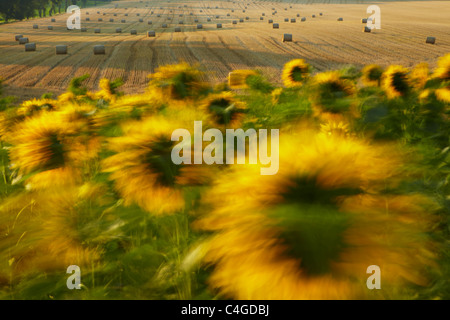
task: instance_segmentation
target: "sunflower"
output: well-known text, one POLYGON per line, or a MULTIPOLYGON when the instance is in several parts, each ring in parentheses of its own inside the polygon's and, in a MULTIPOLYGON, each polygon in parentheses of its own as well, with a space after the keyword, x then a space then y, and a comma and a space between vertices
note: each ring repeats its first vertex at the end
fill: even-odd
POLYGON ((419 64, 415 66, 411 72, 410 77, 411 82, 414 88, 415 88, 420 90, 424 88, 429 78, 429 67, 427 63, 419 63, 419 64))
MULTIPOLYGON (((182 187, 186 184, 192 184, 204 182, 207 177, 199 171, 198 165, 177 165, 173 163, 171 156, 172 150, 178 142, 170 140, 175 129, 192 127, 193 122, 170 121, 160 116, 154 116, 141 121, 133 121, 123 125, 124 136, 110 139, 107 148, 116 153, 103 161, 103 171, 111 173, 110 179, 114 181, 115 187, 128 205, 135 203, 153 214, 161 214, 172 213, 183 209, 185 204, 182 187)), ((190 146, 192 141, 184 141, 190 146)))
POLYGON ((435 70, 432 77, 439 78, 444 81, 446 81, 450 80, 450 53, 438 59, 438 66, 435 70))
POLYGON ((383 74, 382 80, 383 86, 386 92, 387 96, 391 99, 404 96, 408 93, 410 89, 410 85, 408 76, 409 70, 403 66, 395 65, 390 65, 387 69, 383 74))
POLYGON ((313 103, 313 109, 316 115, 327 120, 339 120, 345 115, 349 115, 354 118, 357 114, 352 108, 352 97, 356 90, 354 83, 351 80, 342 78, 340 71, 328 71, 330 72, 319 73, 313 78, 312 85, 312 92, 311 96, 313 103))
POLYGON ((365 85, 370 86, 380 86, 382 74, 383 74, 383 69, 379 66, 375 64, 365 66, 362 70, 362 80, 365 85))
POLYGON ((426 210, 427 200, 415 195, 399 195, 386 193, 398 183, 401 154, 392 146, 374 145, 367 142, 338 135, 325 135, 306 128, 300 128, 297 134, 283 134, 280 146, 280 170, 277 175, 262 176, 257 165, 235 166, 215 183, 213 188, 204 198, 208 211, 195 222, 194 227, 200 230, 213 232, 212 236, 201 244, 193 254, 203 258, 204 263, 214 265, 209 284, 227 298, 248 300, 271 299, 352 299, 389 296, 399 293, 408 284, 427 285, 427 279, 423 271, 426 267, 434 266, 432 248, 425 234, 430 226, 430 215, 426 210), (383 291, 371 292, 366 288, 366 268, 371 265, 379 265, 382 271, 383 291))
POLYGON ((42 110, 55 110, 57 105, 57 101, 49 99, 34 99, 27 101, 23 102, 21 106, 18 109, 18 115, 23 116, 30 116, 37 112, 38 112, 42 110))
POLYGON ((231 72, 230 72, 228 76, 228 83, 230 88, 235 89, 241 89, 248 88, 247 79, 248 77, 258 75, 258 72, 253 70, 235 70, 231 72))
POLYGON ((217 125, 235 128, 240 126, 241 123, 244 116, 244 113, 246 108, 243 102, 239 101, 232 92, 227 91, 219 93, 208 95, 200 106, 200 110, 210 115, 212 119, 217 125))
POLYGON ((181 100, 188 98, 194 98, 202 94, 208 87, 203 80, 203 73, 195 67, 193 67, 186 63, 181 63, 174 65, 167 65, 158 67, 155 73, 149 76, 151 80, 149 84, 149 88, 159 88, 163 93, 163 94, 168 96, 172 99, 181 100))
POLYGON ((33 174, 28 180, 31 187, 38 188, 44 188, 73 182, 79 179, 79 173, 77 174, 76 164, 86 160, 85 155, 79 151, 85 150, 86 146, 84 143, 86 139, 82 137, 85 123, 80 121, 65 121, 61 114, 57 112, 50 113, 42 113, 37 116, 28 118, 17 126, 11 134, 11 142, 13 146, 10 149, 10 153, 11 165, 13 169, 18 169, 20 175, 26 175, 33 174))
POLYGON ((438 100, 442 101, 443 102, 450 103, 450 84, 447 86, 442 88, 436 89, 435 94, 438 100))
POLYGON ((349 131, 349 124, 341 121, 338 122, 334 121, 327 121, 327 122, 320 124, 320 132, 324 134, 330 136, 330 135, 334 135, 349 136, 350 132, 349 131))
POLYGON ((310 65, 306 63, 303 59, 294 59, 284 65, 282 75, 282 79, 286 87, 296 87, 301 86, 304 82, 309 76, 310 72, 310 65))

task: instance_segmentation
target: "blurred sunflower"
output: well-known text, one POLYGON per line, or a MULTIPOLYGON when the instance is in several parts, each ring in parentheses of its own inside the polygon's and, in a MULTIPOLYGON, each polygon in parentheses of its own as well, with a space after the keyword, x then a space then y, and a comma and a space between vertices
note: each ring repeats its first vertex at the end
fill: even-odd
POLYGON ((423 272, 426 267, 435 267, 431 244, 425 233, 430 228, 431 222, 426 200, 418 196, 389 194, 388 190, 397 184, 402 155, 392 146, 374 145, 367 142, 338 135, 325 135, 306 128, 300 128, 295 135, 282 134, 280 148, 280 169, 278 174, 270 176, 261 175, 258 165, 235 166, 227 173, 219 178, 211 191, 204 198, 209 210, 194 223, 194 227, 204 231, 213 231, 213 235, 187 257, 192 261, 195 254, 206 263, 214 266, 209 283, 227 298, 238 299, 357 299, 371 297, 399 297, 408 284, 427 285, 427 278, 423 272), (383 279, 383 291, 373 292, 366 288, 366 268, 371 265, 380 265, 383 279))
POLYGON ((200 106, 200 110, 210 115, 212 119, 217 125, 229 127, 236 128, 240 126, 244 117, 244 113, 246 108, 245 104, 237 99, 233 93, 229 91, 219 93, 215 94, 211 94, 206 97, 200 106))
POLYGON ((409 75, 413 87, 420 90, 424 88, 429 78, 429 67, 427 63, 420 63, 414 67, 411 72, 410 77, 409 75))
POLYGON ((390 65, 387 69, 383 74, 382 79, 383 87, 385 90, 388 98, 393 99, 399 97, 405 96, 409 92, 410 88, 409 77, 408 79, 409 70, 403 66, 397 65, 390 65))
POLYGON ((294 59, 284 65, 282 74, 282 78, 283 82, 286 87, 297 87, 303 85, 304 81, 309 77, 310 73, 310 65, 306 63, 303 59, 294 59))
POLYGON ((355 85, 351 80, 342 78, 339 71, 330 71, 328 72, 320 73, 314 76, 311 91, 312 89, 311 97, 313 101, 313 109, 316 115, 325 119, 340 120, 344 114, 353 117, 357 116, 357 112, 352 107, 352 97, 356 91, 355 85))
POLYGON ((381 82, 381 78, 383 73, 383 70, 379 65, 373 64, 365 66, 362 70, 362 80, 365 85, 370 86, 380 86, 381 82))
POLYGON ((248 88, 247 79, 248 77, 258 75, 258 72, 253 70, 234 70, 228 74, 228 83, 230 88, 235 89, 241 89, 248 88))
POLYGON ((436 89, 435 93, 438 100, 442 101, 443 102, 450 103, 450 84, 447 86, 442 88, 436 89))
MULTIPOLYGON (((165 117, 155 116, 141 121, 133 121, 123 125, 123 136, 109 139, 108 148, 117 153, 102 161, 103 171, 112 173, 109 178, 115 182, 115 187, 124 199, 126 205, 136 203, 146 210, 154 214, 164 214, 171 213, 184 209, 184 202, 182 186, 186 184, 204 183, 207 177, 199 171, 198 165, 191 166, 182 164, 178 165, 174 164, 171 158, 172 149, 178 142, 170 140, 175 129, 192 127, 193 122, 168 121, 165 117)), ((184 141, 190 149, 192 141, 184 141)))
POLYGON ((57 112, 43 113, 27 119, 15 127, 11 135, 11 142, 13 146, 10 149, 11 168, 18 169, 21 175, 33 174, 28 180, 30 187, 37 188, 44 188, 73 182, 79 179, 75 164, 87 159, 79 152, 87 147, 84 144, 85 140, 82 136, 84 127, 84 123, 79 121, 71 122, 64 122, 64 118, 57 112))
POLYGON ((21 106, 18 109, 17 113, 21 116, 30 116, 42 110, 46 110, 48 111, 55 110, 57 106, 57 101, 49 99, 34 99, 27 101, 23 102, 21 106))
POLYGON ((322 133, 329 136, 332 135, 349 136, 350 132, 349 128, 349 124, 341 121, 338 122, 334 121, 327 121, 327 122, 320 124, 320 129, 321 133, 322 133))
POLYGON ((450 79, 450 53, 438 59, 438 66, 435 70, 432 77, 439 78, 444 81, 449 81, 450 79))
POLYGON ((168 96, 172 99, 181 100, 188 98, 195 98, 203 94, 209 87, 203 80, 203 73, 197 68, 185 63, 181 63, 174 65, 159 66, 154 73, 149 76, 151 80, 149 84, 149 88, 158 88, 162 91, 164 95, 168 96))

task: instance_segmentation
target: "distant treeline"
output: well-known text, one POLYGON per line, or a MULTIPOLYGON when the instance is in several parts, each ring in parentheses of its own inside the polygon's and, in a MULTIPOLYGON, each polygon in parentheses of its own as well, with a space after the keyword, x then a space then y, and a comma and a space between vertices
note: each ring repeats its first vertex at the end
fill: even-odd
POLYGON ((38 15, 40 17, 44 17, 48 14, 50 16, 57 13, 65 12, 68 6, 73 5, 77 5, 85 8, 89 4, 93 4, 95 5, 106 2, 110 2, 112 0, 0 0, 0 16, 6 21, 11 20, 9 19, 21 20, 34 17, 38 15))

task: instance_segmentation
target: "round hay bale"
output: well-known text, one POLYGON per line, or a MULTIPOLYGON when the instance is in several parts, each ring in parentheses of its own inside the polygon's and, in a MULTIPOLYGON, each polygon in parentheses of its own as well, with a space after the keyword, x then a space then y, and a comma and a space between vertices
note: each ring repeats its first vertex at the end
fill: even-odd
POLYGON ((117 17, 117 14, 115 13, 112 15, 115 17, 117 17))
POLYGON ((300 17, 300 14, 295 15, 298 17, 300 17))
POLYGON ((268 21, 269 24, 273 23, 273 21, 274 20, 270 19, 268 21))
POLYGON ((79 30, 81 30, 81 32, 87 32, 87 28, 83 27, 79 30))
POLYGON ((241 23, 245 22, 243 21, 245 20, 241 18, 239 21, 241 23))
POLYGON ((19 44, 25 44, 29 43, 29 38, 27 37, 21 37, 23 38, 19 38, 19 44))
POLYGON ((265 16, 265 13, 262 13, 262 16, 265 16))
POLYGON ((430 36, 426 38, 426 43, 433 44, 435 44, 436 39, 437 38, 433 37, 430 36))
POLYGON ((101 22, 104 20, 101 18, 99 18, 98 21, 101 22))
POLYGON ((200 10, 200 13, 204 12, 202 11, 204 10, 200 10))
POLYGON ((319 13, 320 16, 323 16, 323 13, 319 13))
POLYGON ((197 29, 203 29, 203 28, 202 24, 198 24, 197 27, 197 29))
POLYGON ((260 20, 264 20, 264 17, 260 17, 260 20))
POLYGON ((55 48, 57 56, 58 55, 64 55, 68 53, 68 49, 67 45, 57 45, 55 48))
POLYGON ((48 26, 48 28, 47 26, 48 30, 53 30, 53 26, 48 26))
POLYGON ((89 21, 90 21, 90 18, 88 17, 84 20, 89 21))
POLYGON ((295 18, 291 18, 290 22, 292 23, 296 23, 296 19, 295 18))
POLYGON ((227 17, 231 16, 230 15, 230 13, 227 13, 227 17))
POLYGON ((290 42, 294 41, 292 39, 292 34, 284 34, 282 40, 284 42, 290 42))
POLYGON ((194 14, 191 12, 190 15, 191 16, 194 14))
POLYGON ((111 18, 109 21, 110 22, 114 22, 114 19, 111 18))
POLYGON ((343 21, 343 19, 344 18, 340 17, 336 20, 339 21, 343 21))
POLYGON ((105 46, 103 45, 95 45, 93 51, 94 49, 94 55, 104 55, 106 53, 105 46))
POLYGON ((126 20, 123 19, 122 18, 121 23, 126 23, 126 20))
POLYGON ((33 27, 33 29, 39 29, 39 26, 36 24, 34 24, 33 27))
POLYGON ((284 21, 285 22, 289 22, 289 18, 285 18, 284 21))
POLYGON ((145 21, 141 18, 140 20, 139 18, 139 22, 142 23, 145 21))
POLYGON ((219 23, 215 26, 218 28, 222 28, 222 24, 219 23))
POLYGON ((148 25, 152 25, 152 21, 148 21, 148 25))
POLYGON ((233 20, 232 23, 233 24, 237 24, 237 20, 233 20))
POLYGON ((247 15, 247 17, 245 17, 245 20, 249 20, 250 19, 247 15))
POLYGON ((194 19, 194 23, 198 23, 200 21, 198 19, 194 19))
POLYGON ((122 29, 120 28, 116 28, 116 33, 122 33, 122 29))
POLYGON ((86 15, 89 15, 89 12, 86 12, 86 15))
POLYGON ((25 51, 27 52, 31 52, 36 51, 36 44, 34 43, 29 43, 25 44, 25 51))
POLYGON ((157 17, 161 17, 160 13, 159 15, 158 13, 157 17))
POLYGON ((181 28, 179 27, 175 27, 175 30, 173 31, 177 32, 181 32, 181 28))
POLYGON ((243 13, 245 13, 245 10, 242 10, 243 13))
POLYGON ((162 24, 162 28, 167 28, 167 24, 162 24))
POLYGON ((207 18, 207 22, 211 22, 211 18, 207 18))
POLYGON ((372 32, 371 31, 371 28, 367 26, 366 25, 363 29, 363 32, 368 33, 372 32))
POLYGON ((306 17, 302 17, 301 20, 301 22, 305 22, 306 21, 306 17))
POLYGON ((218 15, 216 15, 215 18, 218 19, 221 17, 218 15))
POLYGON ((125 16, 128 16, 128 14, 125 14, 125 16))
POLYGON ((183 14, 179 14, 179 17, 183 17, 183 14))
POLYGON ((367 22, 367 18, 363 18, 362 20, 361 18, 361 22, 364 24, 368 23, 367 22))
POLYGON ((183 21, 179 21, 179 24, 184 24, 184 22, 183 21))
POLYGON ((234 13, 234 10, 232 10, 230 11, 234 13))
POLYGON ((15 41, 19 41, 21 37, 22 39, 23 37, 23 35, 15 35, 15 41))
POLYGON ((274 23, 273 25, 273 29, 279 29, 279 24, 278 23, 274 23))
POLYGON ((52 17, 51 22, 56 22, 56 19, 53 18, 52 17))
POLYGON ((312 17, 313 18, 317 17, 313 14, 312 17))
POLYGON ((94 33, 99 34, 101 33, 101 29, 98 28, 94 30, 94 33))
POLYGON ((130 34, 133 35, 137 35, 137 30, 136 29, 132 29, 131 31, 130 29, 130 34))
POLYGON ((156 35, 155 31, 151 30, 153 31, 148 31, 147 33, 147 37, 155 37, 156 35))
POLYGON ((137 13, 136 17, 137 15, 139 18, 140 14, 141 13, 137 13))

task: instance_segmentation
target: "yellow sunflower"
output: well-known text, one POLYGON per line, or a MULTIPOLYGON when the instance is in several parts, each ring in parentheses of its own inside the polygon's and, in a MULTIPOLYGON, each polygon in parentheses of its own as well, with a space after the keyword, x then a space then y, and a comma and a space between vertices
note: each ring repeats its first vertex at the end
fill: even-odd
POLYGON ((340 71, 330 71, 315 75, 312 81, 311 96, 313 103, 313 108, 315 115, 327 120, 340 121, 343 119, 344 115, 352 118, 358 116, 358 113, 354 110, 352 100, 353 96, 356 91, 355 84, 350 80, 342 78, 340 71))
POLYGON ((283 82, 286 87, 296 87, 301 86, 304 82, 310 75, 310 65, 306 63, 303 59, 294 59, 284 65, 282 74, 282 78, 283 82))
POLYGON ((386 91, 387 96, 391 99, 404 96, 409 92, 410 88, 409 77, 408 79, 409 70, 403 66, 397 65, 390 65, 387 69, 383 74, 382 81, 384 90, 386 91))
POLYGON ((433 74, 433 77, 439 78, 443 80, 443 81, 447 81, 450 80, 450 53, 438 59, 438 66, 435 70, 433 74))
POLYGON ((17 112, 19 116, 30 116, 37 112, 41 111, 42 110, 55 110, 57 105, 57 101, 49 99, 31 99, 33 100, 26 101, 22 103, 17 112))
POLYGON ((398 297, 406 292, 401 290, 408 284, 427 285, 427 278, 423 270, 428 267, 434 267, 432 245, 426 234, 431 224, 427 200, 417 195, 400 195, 390 194, 385 191, 395 186, 399 177, 402 154, 392 146, 377 145, 340 135, 326 135, 301 127, 293 134, 280 134, 280 170, 276 175, 268 176, 261 175, 258 165, 235 166, 215 183, 211 191, 204 198, 209 211, 195 222, 194 227, 204 231, 213 231, 213 235, 193 251, 187 258, 196 261, 195 255, 214 267, 208 283, 227 298, 249 300, 270 299, 348 299, 398 297), (367 268, 371 265, 378 265, 381 269, 383 290, 370 291, 366 288, 367 268))
MULTIPOLYGON (((114 181, 115 187, 123 198, 126 205, 135 203, 155 215, 172 213, 183 209, 185 204, 183 194, 182 186, 188 184, 203 183, 208 178, 200 169, 199 165, 175 165, 171 158, 171 151, 178 142, 170 140, 174 129, 188 129, 193 126, 193 122, 170 121, 160 116, 156 116, 140 121, 133 121, 123 125, 123 136, 109 139, 108 148, 117 153, 102 161, 103 171, 111 173, 110 179, 114 181)), ((190 149, 192 141, 185 141, 190 149)))
POLYGON ((420 90, 424 88, 429 78, 429 67, 427 63, 419 63, 419 64, 415 66, 411 72, 410 77, 411 82, 414 88, 415 88, 420 90))
POLYGON ((365 66, 362 70, 362 80, 365 85, 370 86, 380 86, 382 74, 383 74, 383 70, 380 66, 375 64, 365 66))
POLYGON ((149 84, 149 88, 159 88, 164 95, 168 96, 172 99, 181 100, 188 98, 195 98, 208 88, 208 86, 203 80, 204 75, 198 68, 193 67, 186 63, 178 63, 180 64, 161 66, 155 70, 157 71, 149 76, 151 80, 149 84))
POLYGON ((435 94, 438 100, 442 101, 443 102, 450 103, 450 84, 447 86, 442 88, 436 89, 435 94))
POLYGON ((233 89, 241 89, 248 88, 247 82, 247 78, 251 76, 258 75, 258 72, 253 70, 235 70, 231 72, 230 72, 228 76, 228 79, 229 87, 233 89))
POLYGON ((79 172, 77 175, 77 164, 85 160, 87 160, 83 152, 86 148, 83 132, 85 123, 80 121, 64 121, 65 118, 58 112, 52 112, 50 113, 42 113, 37 116, 29 118, 17 125, 11 135, 11 142, 13 146, 10 149, 10 153, 11 165, 13 169, 18 169, 21 175, 33 174, 28 180, 30 188, 42 188, 73 183, 79 179, 79 172))
POLYGON ((200 106, 200 110, 210 115, 213 122, 220 126, 224 126, 229 127, 236 128, 240 126, 244 117, 244 113, 246 108, 245 104, 237 99, 233 93, 228 91, 208 95, 203 101, 200 106))
POLYGON ((337 121, 327 121, 327 122, 320 124, 320 129, 321 133, 322 133, 329 136, 332 135, 348 136, 350 135, 349 124, 341 121, 335 122, 337 121))

